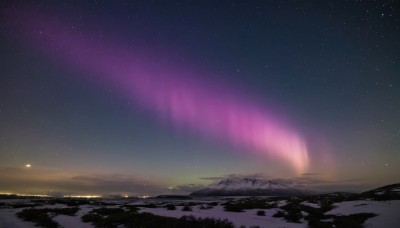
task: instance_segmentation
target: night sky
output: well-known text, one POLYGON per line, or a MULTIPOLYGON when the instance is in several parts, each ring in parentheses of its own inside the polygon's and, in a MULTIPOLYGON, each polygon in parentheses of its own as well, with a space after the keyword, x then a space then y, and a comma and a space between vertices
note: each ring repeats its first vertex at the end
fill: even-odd
POLYGON ((250 176, 287 180, 313 189, 358 191, 400 181, 400 4, 396 1, 314 1, 31 1, 8 1, 0 4, 0 193, 43 194, 125 194, 134 195, 187 194, 221 178, 250 176))

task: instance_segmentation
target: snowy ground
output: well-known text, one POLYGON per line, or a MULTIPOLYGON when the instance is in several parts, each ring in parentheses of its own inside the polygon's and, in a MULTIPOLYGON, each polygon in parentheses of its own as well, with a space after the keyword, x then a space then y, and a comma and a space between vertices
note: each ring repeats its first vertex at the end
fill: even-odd
MULTIPOLYGON (((280 209, 276 208, 268 209, 262 209, 265 213, 265 216, 258 216, 257 213, 260 209, 252 209, 241 212, 226 212, 221 204, 208 209, 201 209, 201 204, 191 207, 193 211, 182 211, 183 206, 176 206, 176 210, 168 210, 161 206, 157 208, 148 208, 140 207, 140 212, 148 212, 156 215, 180 218, 185 215, 191 215, 202 218, 214 218, 227 219, 235 224, 236 227, 244 226, 249 227, 253 226, 266 227, 295 228, 308 226, 307 221, 301 220, 301 223, 291 223, 286 221, 282 218, 276 218, 272 216, 280 209)), ((334 208, 326 213, 332 215, 347 215, 366 212, 379 214, 377 216, 369 219, 364 223, 364 227, 370 228, 375 227, 400 227, 400 200, 381 201, 363 200, 357 200, 355 201, 347 201, 333 204, 334 208)), ((0 228, 26 228, 35 227, 33 222, 27 222, 17 218, 15 214, 24 208, 13 208, 9 206, 0 206, 0 228)), ((92 225, 81 221, 81 217, 95 208, 100 208, 106 206, 96 205, 81 205, 79 210, 75 216, 59 215, 52 218, 63 227, 84 228, 89 227, 93 227, 92 225)), ((22 203, 30 203, 30 200, 0 200, 0 203, 6 203, 10 205, 22 203)), ((68 207, 64 204, 55 204, 53 205, 44 205, 33 207, 36 208, 63 208, 68 207)), ((190 202, 204 203, 205 206, 208 201, 166 201, 166 204, 173 203, 177 205, 190 202)), ((142 205, 148 203, 161 202, 163 201, 131 201, 129 205, 142 205)), ((305 201, 300 204, 317 208, 321 206, 316 203, 312 203, 305 201)), ((283 206, 287 203, 285 200, 277 201, 278 206, 283 206)), ((126 201, 121 201, 118 205, 106 207, 117 207, 127 203, 126 201)), ((220 203, 225 201, 219 200, 220 203)))
MULTIPOLYGON (((0 228, 31 228, 38 227, 32 222, 27 222, 20 219, 15 214, 23 209, 4 208, 0 208, 0 228)), ((72 216, 60 215, 54 217, 53 220, 59 223, 62 227, 81 228, 90 228, 94 227, 90 224, 84 223, 81 220, 81 216, 92 210, 92 208, 87 208, 87 206, 80 206, 81 210, 77 214, 76 216, 72 216)), ((54 208, 53 205, 44 205, 46 206, 35 207, 38 208, 54 208)), ((62 206, 65 207, 65 205, 62 206)))
POLYGON ((243 225, 247 227, 255 226, 264 227, 277 227, 286 228, 307 227, 306 223, 286 223, 283 219, 271 217, 277 212, 277 209, 269 209, 265 210, 265 216, 257 216, 256 213, 259 209, 254 209, 248 210, 244 212, 230 212, 224 211, 223 206, 216 206, 210 209, 202 209, 198 206, 193 207, 193 211, 182 211, 182 206, 178 206, 175 210, 167 210, 164 208, 142 208, 140 212, 147 212, 162 216, 173 217, 179 218, 185 215, 192 215, 196 217, 204 218, 208 217, 213 218, 227 219, 235 224, 235 226, 239 227, 243 225))
POLYGON ((364 224, 365 227, 400 227, 400 200, 382 201, 378 201, 362 200, 360 201, 348 201, 334 204, 335 208, 327 213, 325 214, 343 215, 347 215, 355 213, 355 212, 360 213, 374 213, 378 214, 378 216, 368 219, 364 224))

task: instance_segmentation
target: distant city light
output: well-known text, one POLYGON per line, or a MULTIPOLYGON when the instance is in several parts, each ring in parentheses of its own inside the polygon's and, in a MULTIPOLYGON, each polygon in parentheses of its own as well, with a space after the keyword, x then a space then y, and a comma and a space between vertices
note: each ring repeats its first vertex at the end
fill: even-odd
POLYGON ((145 199, 151 197, 147 195, 143 195, 145 196, 137 196, 140 198, 145 199))
POLYGON ((12 193, 8 192, 6 193, 0 192, 0 195, 13 195, 25 197, 50 197, 49 195, 41 194, 26 194, 12 193))
POLYGON ((67 198, 100 198, 103 196, 99 195, 65 195, 62 197, 67 198))

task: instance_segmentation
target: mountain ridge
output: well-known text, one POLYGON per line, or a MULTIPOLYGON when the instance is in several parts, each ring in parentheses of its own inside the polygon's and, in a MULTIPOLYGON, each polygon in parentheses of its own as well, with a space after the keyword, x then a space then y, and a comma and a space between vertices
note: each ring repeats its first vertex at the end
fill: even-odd
POLYGON ((210 185, 206 188, 193 192, 189 195, 194 196, 286 196, 303 195, 311 193, 311 191, 307 189, 301 188, 297 186, 290 182, 281 180, 267 180, 256 178, 239 178, 235 179, 225 179, 210 185))

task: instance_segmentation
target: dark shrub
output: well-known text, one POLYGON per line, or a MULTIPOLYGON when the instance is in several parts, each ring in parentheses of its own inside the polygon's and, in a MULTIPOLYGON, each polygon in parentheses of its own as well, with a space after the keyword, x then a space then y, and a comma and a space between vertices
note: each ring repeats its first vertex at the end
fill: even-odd
POLYGON ((225 204, 224 208, 226 211, 235 212, 241 212, 245 211, 242 209, 244 209, 242 205, 240 204, 233 204, 227 203, 229 204, 225 204))
POLYGON ((280 218, 285 216, 285 213, 284 212, 279 210, 278 212, 273 215, 273 217, 280 218))
POLYGON ((169 204, 164 207, 168 210, 176 210, 176 206, 172 204, 169 204))
POLYGON ((152 208, 158 208, 157 205, 153 204, 155 203, 149 203, 151 204, 137 205, 137 207, 152 208))
POLYGON ((82 221, 86 223, 91 222, 97 224, 95 223, 99 222, 102 218, 103 217, 97 214, 88 213, 88 214, 83 215, 81 218, 82 221))
POLYGON ((377 214, 369 213, 360 213, 356 214, 352 214, 347 216, 335 216, 335 220, 334 223, 335 227, 340 228, 350 227, 355 228, 360 228, 364 227, 361 225, 369 218, 375 217, 376 215, 377 214))
POLYGON ((48 212, 54 213, 56 215, 62 214, 64 215, 73 216, 81 209, 78 207, 71 207, 69 208, 61 208, 47 209, 45 209, 49 211, 48 212))
POLYGON ((167 228, 184 228, 188 227, 195 228, 234 228, 233 224, 227 220, 216 219, 210 218, 196 218, 192 216, 184 216, 178 219, 176 218, 166 217, 154 215, 150 213, 124 212, 120 212, 112 213, 107 216, 103 216, 99 215, 93 210, 91 212, 81 217, 83 222, 90 222, 96 227, 118 227, 120 226, 136 228, 156 228, 160 227, 167 228))
POLYGON ((237 212, 241 212, 247 209, 266 209, 273 208, 277 207, 276 203, 268 204, 266 199, 248 198, 246 199, 242 199, 238 201, 234 201, 228 202, 224 204, 224 209, 227 211, 237 212))
POLYGON ((129 209, 129 211, 136 212, 140 210, 137 206, 133 205, 124 205, 125 208, 129 209))
POLYGON ((258 210, 257 213, 258 216, 265 216, 265 211, 263 210, 258 210))
POLYGON ((303 216, 301 212, 302 205, 301 204, 293 203, 289 203, 285 205, 280 208, 286 211, 286 213, 284 216, 284 217, 288 222, 299 223, 303 216))
POLYGON ((58 227, 59 225, 57 222, 53 221, 49 214, 52 214, 52 216, 55 216, 60 214, 67 215, 71 216, 76 214, 76 213, 79 209, 78 207, 75 207, 71 208, 52 208, 36 209, 32 208, 28 209, 21 210, 23 211, 17 213, 17 217, 18 217, 26 221, 30 221, 35 223, 36 225, 46 227, 58 227))
POLYGON ((323 222, 319 220, 318 220, 313 219, 308 221, 308 226, 312 228, 314 227, 317 228, 331 228, 333 227, 331 222, 323 222))
POLYGON ((210 202, 212 203, 207 203, 207 205, 212 206, 218 206, 219 203, 217 202, 210 202))
POLYGON ((23 219, 23 220, 33 222, 38 226, 46 227, 51 228, 56 228, 60 225, 58 223, 54 221, 49 217, 47 213, 40 209, 25 209, 20 212, 17 213, 17 217, 23 219))
POLYGON ((184 206, 182 209, 182 211, 192 211, 192 208, 188 206, 184 206))

